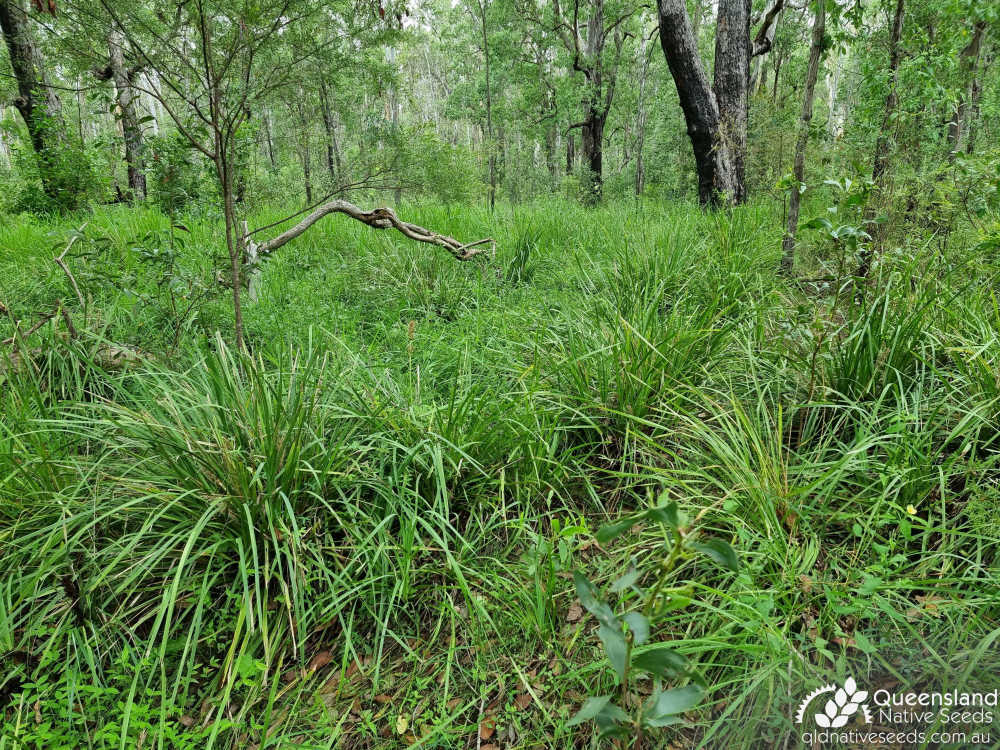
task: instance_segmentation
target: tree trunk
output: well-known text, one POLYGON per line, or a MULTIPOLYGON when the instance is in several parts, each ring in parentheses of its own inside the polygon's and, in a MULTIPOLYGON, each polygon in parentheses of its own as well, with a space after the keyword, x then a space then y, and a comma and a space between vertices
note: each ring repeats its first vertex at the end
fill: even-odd
POLYGON ((679 96, 694 154, 698 178, 699 200, 702 205, 716 207, 722 202, 731 202, 738 193, 735 170, 725 142, 719 138, 719 110, 715 95, 710 86, 699 56, 684 0, 659 0, 658 10, 660 42, 679 96))
POLYGON ((605 123, 605 116, 595 109, 591 108, 587 113, 587 117, 581 128, 581 146, 587 167, 586 182, 584 186, 586 203, 599 203, 602 197, 603 157, 603 135, 605 123))
POLYGON ((276 168, 276 163, 270 121, 270 111, 264 110, 262 118, 264 127, 265 141, 269 160, 272 168, 276 168))
POLYGON ((495 204, 497 184, 497 172, 496 153, 494 139, 492 113, 492 100, 489 45, 486 14, 486 0, 481 0, 479 4, 484 63, 486 123, 488 156, 489 182, 488 204, 491 212, 495 210, 495 204))
POLYGON ((636 125, 636 158, 635 181, 634 187, 636 196, 642 196, 645 181, 644 162, 643 155, 647 115, 645 98, 649 64, 649 55, 647 51, 648 37, 644 36, 639 49, 639 80, 636 125))
POLYGON ((310 206, 313 202, 311 164, 309 144, 307 135, 303 141, 302 152, 303 173, 306 202, 310 206))
POLYGON ((319 88, 322 117, 326 136, 326 162, 332 186, 336 186, 340 177, 342 167, 336 139, 335 125, 332 112, 330 107, 328 94, 325 82, 321 79, 319 88))
MULTIPOLYGON (((889 89, 886 99, 885 109, 879 136, 876 145, 873 163, 872 179, 877 192, 881 187, 888 167, 890 146, 890 133, 892 121, 898 103, 897 86, 897 79, 900 60, 900 44, 905 12, 905 0, 897 0, 892 28, 890 34, 889 89)), ((869 273, 876 237, 862 252, 857 275, 865 279, 869 273)), ((870 218, 873 212, 870 205, 866 213, 870 218)))
POLYGON ((18 94, 12 101, 24 120, 38 162, 43 188, 50 198, 58 200, 68 176, 58 174, 54 154, 66 141, 60 100, 49 84, 45 73, 43 57, 31 33, 28 16, 21 0, 0 0, 0 26, 8 51, 14 77, 17 83, 18 94))
POLYGON ((813 114, 814 97, 820 60, 822 56, 825 25, 825 0, 816 0, 816 6, 802 109, 795 152, 793 173, 795 179, 791 188, 787 229, 783 241, 783 253, 780 266, 782 273, 790 273, 793 268, 798 219, 800 211, 801 185, 803 181, 806 148, 808 143, 809 129, 813 114))
POLYGON ((746 200, 745 175, 745 159, 747 144, 748 100, 749 72, 751 50, 750 29, 750 0, 719 0, 718 18, 716 36, 714 82, 713 87, 719 112, 719 140, 725 143, 732 162, 733 177, 732 204, 743 204, 746 200))
POLYGON ((876 144, 872 176, 874 182, 880 185, 888 164, 890 145, 890 126, 898 103, 897 86, 897 78, 900 61, 900 43, 905 11, 905 0, 897 0, 890 40, 889 83, 889 90, 887 96, 880 134, 876 144))
POLYGON ((574 170, 576 158, 575 153, 575 136, 572 132, 567 135, 567 152, 566 169, 567 175, 572 174, 574 170))
POLYGON ((949 148, 949 160, 953 160, 961 147, 961 141, 966 120, 969 103, 976 83, 975 76, 979 61, 984 36, 987 28, 984 21, 975 22, 972 39, 960 54, 960 67, 962 75, 963 90, 960 95, 951 119, 948 124, 947 141, 949 148))
POLYGON ((982 84, 980 78, 990 66, 991 61, 991 55, 987 54, 981 69, 974 73, 971 90, 969 122, 969 134, 967 139, 966 152, 969 156, 975 153, 975 147, 977 127, 980 117, 980 101, 982 90, 982 84))
POLYGON ((146 195, 146 180, 144 172, 143 159, 144 144, 136 108, 136 94, 131 76, 125 64, 123 48, 125 41, 120 31, 112 30, 108 35, 109 59, 110 73, 116 89, 124 142, 129 185, 128 200, 144 199, 146 195))

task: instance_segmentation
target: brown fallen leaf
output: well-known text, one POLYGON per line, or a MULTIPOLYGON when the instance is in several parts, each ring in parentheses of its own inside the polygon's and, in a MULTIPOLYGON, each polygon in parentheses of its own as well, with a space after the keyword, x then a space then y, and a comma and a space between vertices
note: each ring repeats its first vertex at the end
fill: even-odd
POLYGON ((580 620, 582 616, 582 607, 579 602, 574 602, 570 607, 567 614, 567 622, 576 622, 580 620))
POLYGON ((315 671, 330 663, 332 660, 332 653, 328 650, 323 650, 314 655, 310 661, 308 667, 309 671, 315 671))
POLYGON ((456 697, 447 702, 446 707, 448 711, 452 711, 458 706, 462 703, 462 699, 460 697, 456 697))
POLYGON ((380 694, 375 696, 374 697, 374 701, 381 705, 385 705, 391 703, 393 699, 391 695, 385 694, 380 694))
POLYGON ((480 723, 478 732, 480 740, 488 740, 492 738, 496 730, 496 717, 491 715, 483 718, 480 723))
POLYGON ((514 702, 518 709, 523 711, 531 704, 532 700, 531 696, 527 693, 521 693, 516 697, 514 702))
POLYGON ((187 715, 182 715, 178 720, 180 724, 186 728, 190 728, 195 724, 195 720, 191 717, 187 715))

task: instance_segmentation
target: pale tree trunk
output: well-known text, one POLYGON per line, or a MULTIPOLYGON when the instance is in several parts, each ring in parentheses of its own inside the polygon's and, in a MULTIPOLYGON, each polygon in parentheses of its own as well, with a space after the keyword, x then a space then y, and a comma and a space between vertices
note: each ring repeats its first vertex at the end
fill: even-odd
POLYGON ((987 27, 984 21, 975 22, 972 38, 960 54, 960 68, 962 75, 963 90, 960 95, 952 116, 948 124, 947 141, 949 148, 949 160, 953 160, 961 148, 961 141, 967 118, 969 103, 976 85, 976 71, 978 67, 983 42, 987 27))
POLYGON ((639 79, 636 124, 636 163, 634 188, 636 196, 642 196, 645 182, 645 169, 643 156, 647 116, 646 103, 646 91, 649 65, 648 42, 648 37, 643 36, 639 51, 639 79))
POLYGON ((296 106, 300 125, 300 156, 302 164, 303 172, 304 187, 307 205, 313 204, 313 194, 309 129, 309 125, 305 111, 301 102, 304 96, 304 92, 300 90, 300 99, 296 106))
POLYGON ((784 0, 773 0, 762 16, 760 28, 753 41, 751 48, 751 56, 754 60, 748 89, 751 94, 764 91, 763 81, 765 77, 764 72, 764 56, 772 49, 779 18, 784 7, 784 0))
POLYGON ((0 0, 0 27, 7 47, 18 93, 12 102, 25 122, 38 162, 43 188, 50 198, 58 199, 69 176, 57 174, 53 164, 55 152, 65 144, 65 128, 60 100, 48 81, 41 52, 31 32, 28 15, 21 0, 0 0))
POLYGON ((694 154, 698 179, 699 199, 703 206, 716 206, 723 202, 731 202, 735 196, 744 192, 736 183, 736 174, 727 145, 719 136, 720 124, 719 107, 700 59, 684 0, 659 0, 658 10, 660 42, 679 96, 694 154))
MULTIPOLYGON (((897 0, 890 35, 889 86, 881 128, 876 145, 873 163, 872 178, 876 192, 881 189, 888 168, 891 142, 890 137, 891 125, 898 102, 897 81, 901 55, 900 45, 905 13, 905 0, 897 0)), ((866 278, 870 269, 876 237, 862 252, 857 274, 860 278, 866 278)), ((873 209, 870 205, 866 213, 870 219, 873 209)), ((877 229, 872 234, 880 234, 877 229)))
POLYGON ((745 176, 745 158, 747 143, 749 69, 751 53, 750 26, 750 0, 719 0, 715 55, 714 88, 719 114, 719 140, 724 142, 732 160, 733 180, 731 203, 742 204, 746 199, 745 176))
POLYGON ((783 273, 791 273, 794 261, 797 228, 800 211, 801 185, 803 181, 806 149, 808 142, 810 124, 813 116, 814 98, 819 66, 823 50, 823 39, 825 28, 825 0, 816 0, 816 6, 802 108, 796 145, 793 170, 794 178, 790 194, 788 219, 786 233, 783 240, 783 252, 780 268, 783 273))
MULTIPOLYGON (((0 127, 0 162, 2 162, 5 167, 10 167, 11 161, 10 149, 4 137, 4 131, 2 127, 0 127)), ((3 122, 6 108, 0 104, 0 126, 3 122)))
POLYGON ((137 98, 131 75, 126 66, 123 48, 125 43, 123 35, 117 29, 108 33, 109 61, 109 71, 116 90, 124 143, 129 187, 128 198, 143 200, 146 195, 146 180, 144 172, 143 157, 144 146, 141 127, 136 108, 137 98))
POLYGON ((841 74, 841 59, 839 53, 834 52, 828 63, 828 70, 826 79, 828 94, 828 109, 829 113, 828 126, 828 133, 831 139, 839 139, 843 134, 844 123, 846 120, 846 113, 843 105, 839 100, 839 93, 841 74))
POLYGON ((492 97, 489 43, 487 25, 487 7, 486 0, 479 0, 478 4, 482 49, 484 60, 485 95, 486 133, 488 160, 488 177, 489 181, 488 204, 491 212, 495 210, 495 205, 497 186, 497 173, 496 146, 494 136, 492 110, 492 97))

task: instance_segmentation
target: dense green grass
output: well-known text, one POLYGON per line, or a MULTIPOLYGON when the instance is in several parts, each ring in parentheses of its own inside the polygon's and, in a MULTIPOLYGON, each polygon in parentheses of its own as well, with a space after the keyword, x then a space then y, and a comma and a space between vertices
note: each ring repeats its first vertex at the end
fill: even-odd
MULTIPOLYGON (((233 353, 228 297, 213 281, 212 256, 221 246, 217 221, 192 217, 171 238, 167 219, 148 210, 108 209, 94 214, 68 259, 88 304, 80 310, 65 276, 51 261, 83 218, 44 221, 18 217, 0 226, 0 299, 24 327, 62 298, 74 315, 76 339, 57 318, 32 336, 0 374, 0 653, 0 747, 473 747, 485 716, 497 726, 482 745, 565 748, 589 742, 590 728, 564 725, 583 697, 611 684, 588 616, 571 617, 573 568, 601 584, 664 553, 662 531, 642 527, 602 548, 591 532, 663 491, 707 532, 731 541, 743 563, 735 575, 691 559, 676 574, 692 601, 659 617, 655 631, 698 665, 711 694, 683 723, 648 739, 651 745, 716 748, 799 746, 790 716, 813 687, 852 674, 867 685, 987 689, 999 674, 997 564, 1000 315, 994 295, 996 260, 974 249, 975 237, 954 235, 944 254, 932 256, 917 236, 886 255, 861 305, 834 283, 796 283, 776 277, 782 217, 763 205, 712 216, 690 205, 584 208, 563 204, 498 210, 409 206, 406 218, 466 239, 495 236, 497 255, 462 264, 440 251, 334 218, 280 251, 265 267, 259 300, 245 309, 251 355, 233 353)), ((824 246, 815 242, 803 275, 827 276, 824 246)))

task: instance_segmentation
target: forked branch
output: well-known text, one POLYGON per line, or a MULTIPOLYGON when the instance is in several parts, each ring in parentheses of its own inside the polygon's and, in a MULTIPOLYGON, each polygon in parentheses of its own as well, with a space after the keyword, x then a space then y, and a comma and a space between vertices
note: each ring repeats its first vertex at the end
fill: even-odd
POLYGON ((318 207, 299 223, 273 238, 258 244, 250 239, 250 233, 245 233, 243 237, 251 262, 263 255, 269 254, 302 234, 318 221, 331 213, 342 213, 375 229, 394 228, 407 237, 416 241, 437 245, 446 249, 458 260, 467 260, 484 251, 487 244, 493 244, 494 239, 488 238, 469 243, 463 243, 452 237, 434 232, 418 225, 400 220, 391 208, 383 207, 366 211, 346 201, 338 199, 324 204, 318 207))

